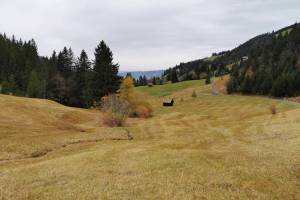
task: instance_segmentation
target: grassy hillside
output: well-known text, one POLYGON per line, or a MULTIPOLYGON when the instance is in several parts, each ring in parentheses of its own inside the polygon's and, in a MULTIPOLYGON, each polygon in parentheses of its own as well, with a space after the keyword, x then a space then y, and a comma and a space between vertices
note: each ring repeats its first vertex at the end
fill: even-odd
POLYGON ((152 87, 145 86, 137 87, 138 90, 147 94, 151 96, 159 96, 157 97, 167 96, 172 94, 178 91, 192 87, 198 86, 202 86, 205 84, 205 80, 194 80, 192 81, 187 81, 171 84, 159 85, 155 85, 152 87))
MULTIPOLYGON (((185 82, 191 85, 177 91, 173 89, 174 85, 161 86, 169 89, 147 88, 138 88, 154 95, 149 97, 156 111, 151 119, 131 119, 128 123, 126 128, 134 135, 134 141, 102 141, 86 143, 79 143, 56 149, 42 157, 11 161, 0 162, 0 194, 6 199, 299 199, 300 165, 300 108, 298 104, 258 97, 238 96, 217 96, 209 95, 209 86, 199 86, 197 82, 185 82), (172 93, 168 98, 183 98, 184 102, 176 100, 175 107, 167 108, 161 107, 161 97, 167 93, 172 93), (278 114, 272 116, 269 109, 269 105, 276 105, 278 114), (192 98, 191 93, 196 88, 198 98, 192 98)), ((80 116, 75 127, 96 130, 100 137, 106 128, 99 125, 93 117, 95 111, 90 111, 67 108, 51 102, 44 102, 45 106, 34 103, 30 100, 1 96, 0 106, 11 107, 10 103, 17 104, 24 109, 32 106, 36 109, 29 114, 22 117, 23 110, 16 109, 10 113, 17 112, 14 116, 20 116, 16 120, 12 117, 2 121, 8 111, 1 111, 1 142, 1 149, 4 144, 14 143, 14 134, 25 137, 29 134, 26 141, 46 141, 45 137, 56 133, 56 126, 51 124, 57 119, 63 119, 63 113, 88 117, 85 121, 80 116), (9 130, 5 124, 22 126, 13 133, 3 135, 3 131, 9 130), (43 123, 47 119, 52 119, 48 129, 43 123), (25 128, 27 124, 31 124, 31 129, 21 132, 21 127, 25 128), (38 131, 42 129, 41 133, 30 139, 30 135, 38 131), (31 123, 25 119, 32 115, 35 123, 31 123)), ((75 129, 70 130, 60 130, 60 134, 65 131, 65 141, 84 133, 86 138, 94 132, 80 133, 75 129)), ((23 143, 19 139, 19 145, 23 143)), ((113 129, 117 132, 121 130, 113 129)))
POLYGON ((37 157, 43 155, 57 148, 73 143, 88 141, 118 138, 126 138, 125 131, 112 129, 105 127, 101 124, 101 114, 97 111, 72 108, 66 107, 52 101, 0 95, 0 161, 11 160, 11 159, 37 157))

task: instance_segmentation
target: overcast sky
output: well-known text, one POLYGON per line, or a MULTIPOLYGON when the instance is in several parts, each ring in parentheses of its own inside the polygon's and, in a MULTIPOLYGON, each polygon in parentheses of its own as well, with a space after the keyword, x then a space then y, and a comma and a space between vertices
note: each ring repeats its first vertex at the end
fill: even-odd
POLYGON ((179 63, 208 56, 212 53, 233 48, 258 34, 269 32, 300 21, 300 0, 165 0, 0 0, 0 32, 10 35, 14 34, 17 38, 28 39, 34 38, 38 45, 40 55, 50 55, 53 50, 61 50, 64 46, 71 47, 78 56, 81 49, 85 49, 93 59, 93 50, 101 40, 105 40, 111 48, 114 54, 115 61, 119 63, 122 70, 150 70, 171 67, 179 63))

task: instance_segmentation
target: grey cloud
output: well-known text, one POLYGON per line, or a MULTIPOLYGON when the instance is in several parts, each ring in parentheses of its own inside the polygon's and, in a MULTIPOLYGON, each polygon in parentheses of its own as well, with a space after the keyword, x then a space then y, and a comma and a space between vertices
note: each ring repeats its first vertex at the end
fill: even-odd
POLYGON ((64 46, 72 46, 77 56, 83 48, 88 51, 91 58, 95 47, 100 40, 105 40, 113 50, 116 61, 120 63, 122 70, 131 69, 142 70, 173 66, 180 62, 208 56, 213 52, 230 49, 258 34, 271 31, 293 23, 299 19, 299 12, 300 4, 299 0, 254 0, 250 1, 232 0, 163 0, 88 0, 84 1, 80 0, 0 0, 0 32, 5 32, 10 35, 14 34, 25 39, 35 38, 38 44, 39 50, 42 55, 50 55, 53 49, 60 50, 64 46))

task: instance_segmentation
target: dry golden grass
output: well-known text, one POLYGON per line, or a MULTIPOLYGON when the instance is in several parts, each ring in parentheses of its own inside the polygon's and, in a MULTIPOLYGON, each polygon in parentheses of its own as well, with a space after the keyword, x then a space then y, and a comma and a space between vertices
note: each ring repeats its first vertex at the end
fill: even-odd
MULTIPOLYGON (((0 198, 11 199, 181 199, 300 199, 300 109, 297 104, 258 97, 234 96, 215 96, 209 95, 209 86, 194 86, 174 93, 169 97, 177 99, 173 108, 162 108, 160 97, 149 97, 148 100, 154 105, 154 117, 147 119, 130 119, 126 128, 132 133, 135 139, 131 141, 103 141, 92 143, 80 143, 57 149, 40 158, 12 161, 0 163, 0 198), (276 105, 277 115, 272 115, 269 110, 269 105, 276 105), (198 93, 198 98, 192 98, 190 94, 196 88, 198 93), (184 97, 184 101, 179 100, 184 97)), ((44 129, 44 135, 40 134, 31 139, 44 143, 57 127, 51 124, 68 109, 71 116, 66 118, 71 125, 87 130, 91 129, 101 130, 94 127, 94 111, 66 108, 51 102, 45 102, 49 108, 49 103, 54 105, 45 114, 44 118, 38 116, 38 107, 35 114, 34 126, 23 134, 19 129, 15 129, 4 137, 1 131, 1 149, 3 144, 16 143, 14 135, 32 135, 35 127, 39 130, 44 129), (73 112, 86 116, 87 120, 72 116, 73 112), (47 126, 43 124, 48 119, 52 119, 47 126)), ((1 130, 6 130, 5 124, 14 122, 18 127, 24 117, 21 112, 15 117, 1 119, 1 130)), ((1 106, 5 99, 13 97, 1 96, 1 106)), ((58 130, 63 133, 70 130, 58 130)), ((69 132, 69 137, 65 136, 65 140, 72 136, 69 132)), ((20 146, 24 142, 17 140, 20 146)), ((82 134, 74 130, 74 134, 82 134)), ((30 136, 24 141, 30 141, 30 136)), ((14 151, 20 147, 16 145, 14 151)))
POLYGON ((44 155, 53 150, 60 147, 63 147, 71 143, 108 139, 126 138, 125 131, 108 128, 100 124, 101 113, 99 111, 70 108, 58 104, 51 101, 16 97, 3 95, 0 95, 0 162, 7 160, 37 157, 44 155))

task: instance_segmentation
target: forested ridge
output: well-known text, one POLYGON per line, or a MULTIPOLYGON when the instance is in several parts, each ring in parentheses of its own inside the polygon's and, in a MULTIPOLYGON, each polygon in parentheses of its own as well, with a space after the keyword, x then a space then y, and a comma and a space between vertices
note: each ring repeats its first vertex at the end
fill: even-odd
POLYGON ((15 39, 15 37, 8 37, 4 34, 0 34, 0 79, 1 93, 37 98, 45 98, 53 100, 66 105, 80 107, 91 107, 95 102, 99 101, 101 97, 110 93, 114 93, 119 87, 121 77, 117 76, 119 66, 113 60, 113 55, 110 49, 103 40, 95 49, 94 58, 93 63, 88 57, 87 53, 83 50, 77 59, 71 48, 64 47, 58 54, 54 51, 52 55, 48 57, 43 57, 39 56, 36 44, 34 40, 25 41, 15 39))
POLYGON ((164 75, 166 79, 171 81, 177 77, 180 81, 209 78, 214 75, 218 76, 228 74, 231 76, 228 86, 228 93, 234 93, 255 94, 268 95, 276 97, 295 96, 300 95, 300 23, 295 24, 274 32, 263 34, 251 39, 233 50, 217 53, 213 53, 211 57, 197 60, 186 63, 182 63, 165 71, 164 75))
POLYGON ((233 66, 231 72, 231 78, 228 84, 228 93, 237 93, 270 95, 276 97, 281 97, 300 96, 300 24, 295 24, 295 25, 285 28, 277 32, 270 33, 263 36, 264 38, 257 45, 253 46, 249 52, 247 52, 248 59, 233 66))
MULTIPOLYGON (((24 41, 17 39, 13 36, 9 37, 4 34, 0 34, 0 93, 37 98, 45 98, 53 100, 66 105, 80 107, 89 107, 100 100, 101 97, 117 91, 119 87, 121 78, 118 75, 118 64, 114 62, 112 52, 105 42, 101 41, 95 48, 94 56, 91 60, 83 49, 78 58, 75 56, 71 48, 64 47, 61 51, 57 52, 53 51, 53 55, 46 57, 39 56, 37 46, 34 40, 24 41)), ((162 77, 155 77, 148 81, 146 77, 140 76, 135 82, 135 86, 146 85, 151 81, 152 84, 163 84, 167 81, 176 82, 188 80, 202 79, 206 79, 206 83, 210 83, 211 76, 221 76, 226 74, 230 74, 230 80, 228 83, 228 93, 238 93, 268 95, 276 97, 300 96, 300 24, 297 23, 277 31, 260 35, 252 39, 232 50, 218 53, 213 53, 211 57, 180 64, 165 71, 162 77)))

